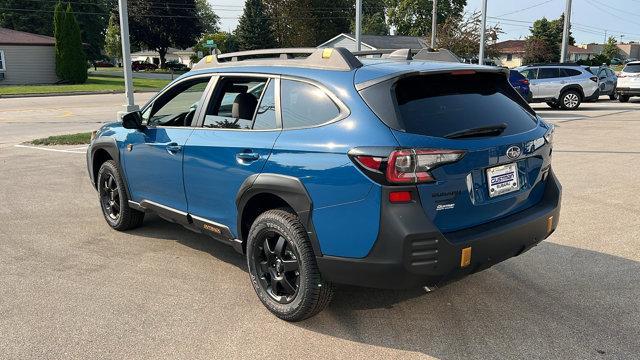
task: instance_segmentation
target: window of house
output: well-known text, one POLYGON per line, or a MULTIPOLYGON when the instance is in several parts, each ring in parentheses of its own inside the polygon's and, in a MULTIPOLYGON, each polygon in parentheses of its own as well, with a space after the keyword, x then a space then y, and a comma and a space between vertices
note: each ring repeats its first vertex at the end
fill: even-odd
POLYGON ((508 61, 512 61, 513 55, 514 54, 509 54, 511 53, 507 54, 506 60, 508 61))
POLYGON ((283 128, 294 128, 316 126, 327 122, 339 116, 340 110, 330 97, 326 93, 316 86, 305 82, 290 80, 281 80, 281 104, 283 123, 283 128))
POLYGON ((4 71, 6 70, 5 65, 5 58, 4 51, 2 50, 0 50, 0 71, 4 71))

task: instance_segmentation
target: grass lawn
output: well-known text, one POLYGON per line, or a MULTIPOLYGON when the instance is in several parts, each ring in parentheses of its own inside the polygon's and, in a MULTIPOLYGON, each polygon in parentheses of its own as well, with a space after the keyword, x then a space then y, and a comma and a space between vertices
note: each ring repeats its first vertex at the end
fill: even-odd
POLYGON ((75 134, 61 135, 38 139, 31 141, 32 144, 37 145, 77 145, 88 144, 90 141, 91 133, 77 133, 75 134))
MULTIPOLYGON (((38 94, 77 92, 124 91, 124 79, 119 77, 107 76, 90 76, 85 84, 61 85, 6 85, 0 86, 0 95, 38 94)), ((160 79, 151 79, 133 78, 134 90, 159 90, 171 81, 170 80, 160 79)))

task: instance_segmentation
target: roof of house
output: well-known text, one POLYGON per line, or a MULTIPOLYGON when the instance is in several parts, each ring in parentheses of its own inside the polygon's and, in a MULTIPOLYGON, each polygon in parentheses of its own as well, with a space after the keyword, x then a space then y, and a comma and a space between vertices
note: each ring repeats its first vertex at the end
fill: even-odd
POLYGON ((48 45, 52 46, 55 45, 55 39, 52 37, 42 35, 19 31, 14 30, 5 28, 0 28, 0 44, 23 45, 48 45))
MULTIPOLYGON (((418 49, 428 47, 426 42, 422 37, 391 35, 361 35, 361 40, 363 44, 375 49, 404 49, 409 48, 418 49)), ((341 37, 349 39, 355 42, 355 35, 351 34, 342 33, 317 46, 321 47, 341 37)))
POLYGON ((492 47, 500 53, 524 53, 524 48, 525 40, 508 40, 504 41, 495 43, 492 47))
POLYGON ((572 45, 569 45, 568 47, 568 51, 569 53, 578 54, 597 54, 600 52, 598 52, 580 47, 572 45))

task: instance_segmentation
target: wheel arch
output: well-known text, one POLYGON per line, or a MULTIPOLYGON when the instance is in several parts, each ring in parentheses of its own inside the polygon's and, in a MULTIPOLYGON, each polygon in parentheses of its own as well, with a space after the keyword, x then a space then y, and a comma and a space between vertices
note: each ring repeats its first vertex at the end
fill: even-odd
POLYGON ((570 90, 574 90, 578 92, 581 98, 581 101, 585 99, 585 95, 583 90, 581 86, 577 84, 571 84, 564 86, 560 91, 558 100, 560 100, 560 99, 564 93, 570 90))
POLYGON ((105 161, 112 160, 115 162, 122 176, 122 180, 125 185, 125 190, 130 200, 131 198, 127 180, 122 168, 119 149, 115 139, 108 137, 103 137, 95 140, 91 146, 89 169, 93 185, 97 188, 97 176, 100 168, 105 161))
POLYGON ((314 251, 317 257, 321 254, 319 244, 311 221, 312 201, 305 187, 298 178, 277 174, 263 173, 265 174, 255 174, 247 178, 240 187, 236 197, 237 215, 237 229, 238 237, 242 242, 242 252, 244 250, 249 230, 252 223, 258 215, 267 210, 283 207, 288 207, 298 216, 309 236, 314 251))

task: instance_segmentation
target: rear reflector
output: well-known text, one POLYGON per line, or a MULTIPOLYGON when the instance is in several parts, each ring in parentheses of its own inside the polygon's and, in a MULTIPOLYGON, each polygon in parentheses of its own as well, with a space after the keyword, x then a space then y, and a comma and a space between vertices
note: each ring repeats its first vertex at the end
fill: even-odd
POLYGON ((461 256, 460 267, 463 268, 469 266, 471 262, 471 258, 472 248, 470 247, 466 247, 468 248, 463 248, 461 251, 461 256))
POLYGON ((393 192, 389 192, 389 201, 392 203, 407 203, 411 201, 412 199, 411 192, 407 191, 397 191, 393 192))

